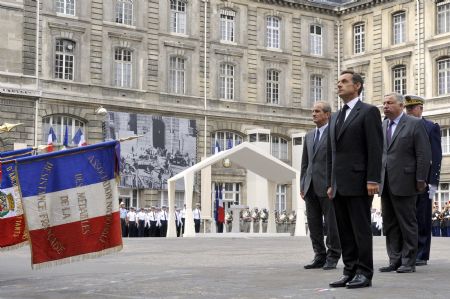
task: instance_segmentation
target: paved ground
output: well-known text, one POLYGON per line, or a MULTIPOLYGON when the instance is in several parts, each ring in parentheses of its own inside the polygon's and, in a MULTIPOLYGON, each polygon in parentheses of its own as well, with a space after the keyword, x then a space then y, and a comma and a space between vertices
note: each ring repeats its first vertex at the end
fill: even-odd
MULTIPOLYGON (((373 281, 373 287, 354 290, 328 288, 328 283, 341 275, 342 263, 338 264, 338 269, 329 271, 303 269, 303 265, 313 257, 309 237, 229 238, 142 239, 124 239, 124 248, 121 252, 96 259, 58 266, 53 268, 40 270, 31 270, 29 248, 25 247, 14 251, 0 253, 0 298, 129 298, 343 298, 449 298, 450 290, 450 238, 435 238, 432 242, 432 260, 428 266, 420 267, 413 274, 381 273, 376 272, 373 281)), ((375 237, 374 242, 374 262, 376 268, 387 264, 383 237, 375 237)))

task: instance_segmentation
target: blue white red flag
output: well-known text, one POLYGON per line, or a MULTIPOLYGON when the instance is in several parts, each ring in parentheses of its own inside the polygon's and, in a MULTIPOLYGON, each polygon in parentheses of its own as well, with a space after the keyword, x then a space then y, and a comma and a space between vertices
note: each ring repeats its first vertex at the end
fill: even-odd
POLYGON ((81 146, 85 146, 87 145, 84 134, 83 133, 81 129, 82 128, 79 128, 71 141, 79 147, 81 146))
POLYGON ((119 209, 119 202, 116 178, 120 153, 119 142, 115 141, 101 143, 16 160, 16 171, 19 183, 32 253, 32 268, 38 268, 94 257, 121 250, 122 244, 119 209))
POLYGON ((215 221, 218 223, 223 223, 225 219, 224 211, 223 196, 222 184, 217 184, 216 182, 215 187, 215 221))
POLYGON ((68 131, 68 127, 69 126, 65 125, 65 130, 64 132, 63 145, 66 149, 67 148, 69 144, 68 131))
POLYGON ((53 143, 57 141, 56 135, 54 131, 53 127, 50 127, 49 134, 48 133, 47 148, 47 152, 52 152, 54 149, 53 143))
POLYGON ((232 142, 233 141, 229 138, 227 141, 227 149, 231 149, 233 147, 232 142))
POLYGON ((1 177, 0 192, 0 250, 8 250, 20 247, 24 245, 28 239, 25 228, 25 222, 23 214, 23 209, 17 182, 17 178, 15 174, 15 166, 14 159, 29 156, 33 153, 33 148, 26 148, 26 149, 4 152, 0 152, 0 163, 3 176, 1 177))

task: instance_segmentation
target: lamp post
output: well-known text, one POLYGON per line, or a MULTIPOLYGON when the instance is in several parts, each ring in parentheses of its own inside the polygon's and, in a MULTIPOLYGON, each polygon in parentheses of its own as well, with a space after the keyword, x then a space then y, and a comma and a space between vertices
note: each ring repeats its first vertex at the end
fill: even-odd
POLYGON ((106 140, 106 135, 107 137, 106 130, 106 116, 108 112, 103 106, 99 106, 95 111, 95 114, 101 117, 102 129, 102 135, 104 140, 106 140))

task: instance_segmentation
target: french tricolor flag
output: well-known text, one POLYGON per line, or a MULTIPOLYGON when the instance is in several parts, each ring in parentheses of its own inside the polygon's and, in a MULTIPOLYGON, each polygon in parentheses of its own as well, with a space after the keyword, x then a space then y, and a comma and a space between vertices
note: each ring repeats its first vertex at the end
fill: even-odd
POLYGON ((122 242, 119 209, 119 197, 116 178, 120 151, 120 143, 116 141, 112 141, 65 150, 16 160, 16 164, 25 217, 29 233, 32 255, 32 269, 40 268, 99 256, 122 249, 122 242))
POLYGON ((25 230, 25 220, 23 214, 23 210, 17 181, 17 177, 15 173, 15 159, 32 155, 33 150, 31 147, 23 149, 5 152, 0 152, 0 166, 3 175, 1 179, 0 188, 0 194, 1 198, 0 207, 0 251, 13 249, 24 245, 28 239, 25 230))
POLYGON ((216 184, 215 187, 215 208, 216 206, 215 213, 215 219, 217 223, 223 223, 225 219, 224 206, 223 201, 223 197, 224 191, 222 188, 222 184, 216 184))
POLYGON ((50 127, 49 134, 48 133, 47 148, 47 152, 53 152, 54 148, 53 143, 57 141, 56 135, 54 131, 53 127, 50 127))
POLYGON ((81 129, 82 128, 79 128, 71 141, 79 147, 81 146, 85 146, 87 145, 84 134, 83 133, 81 129))

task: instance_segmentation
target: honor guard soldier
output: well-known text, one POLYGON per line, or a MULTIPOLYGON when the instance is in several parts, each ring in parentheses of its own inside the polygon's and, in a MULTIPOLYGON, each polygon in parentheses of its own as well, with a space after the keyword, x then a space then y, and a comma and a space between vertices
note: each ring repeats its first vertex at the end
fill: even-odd
POLYGON ((441 236, 440 231, 440 221, 441 215, 436 206, 433 207, 432 220, 432 236, 437 237, 441 236))
POLYGON ((148 218, 149 219, 150 227, 149 231, 150 235, 150 237, 156 237, 157 219, 158 218, 156 214, 155 207, 156 206, 151 206, 151 207, 148 218))
POLYGON ((162 210, 160 214, 160 224, 161 222, 160 235, 162 237, 166 237, 167 229, 167 223, 168 219, 167 208, 164 204, 162 207, 162 210))
POLYGON ((193 211, 193 215, 195 227, 195 232, 198 233, 200 232, 201 216, 200 204, 198 203, 196 203, 196 207, 193 211))
POLYGON ((121 201, 120 206, 120 210, 119 208, 120 213, 121 227, 122 233, 122 237, 128 237, 127 219, 127 215, 128 211, 125 207, 125 203, 121 201))
POLYGON ((129 237, 136 237, 137 235, 137 228, 136 221, 137 219, 135 209, 134 207, 130 207, 130 210, 127 215, 128 228, 129 232, 129 237))
POLYGON ((150 235, 150 230, 149 209, 147 208, 145 208, 145 222, 144 237, 149 237, 150 235))
POLYGON ((141 208, 137 214, 138 233, 138 237, 144 237, 145 223, 145 212, 143 208, 141 208))
POLYGON ((175 214, 175 223, 176 227, 177 237, 180 237, 181 235, 182 222, 181 217, 181 213, 180 209, 175 206, 175 211, 174 216, 175 214))

